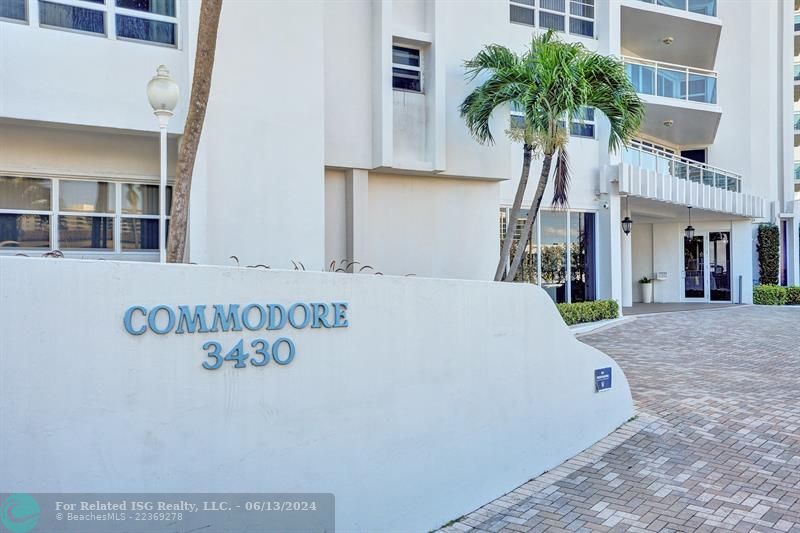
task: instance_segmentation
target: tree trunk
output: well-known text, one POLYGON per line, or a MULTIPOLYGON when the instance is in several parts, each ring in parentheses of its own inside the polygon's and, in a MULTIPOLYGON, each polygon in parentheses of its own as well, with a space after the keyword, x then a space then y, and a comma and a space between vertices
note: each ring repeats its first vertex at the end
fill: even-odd
POLYGON ((524 256, 528 241, 535 222, 548 181, 552 162, 552 154, 546 154, 544 156, 540 178, 536 192, 527 216, 526 220, 514 259, 508 272, 504 279, 506 281, 513 281, 520 264, 524 256))
POLYGON ((505 270, 506 263, 509 259, 514 238, 517 220, 518 220, 524 195, 526 189, 529 176, 532 157, 532 146, 528 144, 523 144, 523 163, 520 178, 513 205, 506 223, 506 233, 503 242, 499 260, 494 279, 496 281, 502 281, 505 270))
POLYGON ((167 256, 167 262, 183 262, 185 258, 190 193, 193 170, 206 112, 212 77, 219 21, 223 0, 202 0, 199 20, 197 46, 189 107, 178 155, 176 179, 173 189, 167 256))

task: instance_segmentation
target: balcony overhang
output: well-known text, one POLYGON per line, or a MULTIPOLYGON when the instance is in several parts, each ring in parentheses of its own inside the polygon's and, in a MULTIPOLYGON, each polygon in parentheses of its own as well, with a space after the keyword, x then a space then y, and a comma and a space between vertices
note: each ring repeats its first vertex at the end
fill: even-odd
POLYGON ((713 70, 721 33, 722 23, 719 18, 670 8, 635 0, 623 0, 621 7, 621 47, 624 54, 647 58, 652 60, 713 70), (667 45, 662 41, 668 37, 672 38, 671 44, 667 45))
POLYGON ((766 199, 754 195, 727 190, 680 178, 623 162, 612 167, 609 173, 609 181, 617 183, 620 194, 676 206, 691 207, 710 212, 723 214, 731 217, 752 219, 765 217, 766 199))
POLYGON ((645 135, 659 139, 675 145, 687 147, 696 146, 705 146, 713 144, 718 128, 722 112, 721 106, 714 104, 708 104, 680 99, 640 94, 640 98, 645 102, 646 116, 640 130, 645 135))

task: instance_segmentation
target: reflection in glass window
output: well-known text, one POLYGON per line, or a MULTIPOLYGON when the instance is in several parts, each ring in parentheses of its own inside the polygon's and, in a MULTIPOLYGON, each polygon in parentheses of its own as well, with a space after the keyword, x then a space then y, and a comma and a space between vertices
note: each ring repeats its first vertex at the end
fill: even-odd
POLYGON ((0 248, 50 248, 50 216, 46 215, 22 214, 0 214, 0 248))
POLYGON ((103 11, 43 1, 40 0, 39 5, 40 21, 40 25, 100 34, 105 34, 105 15, 103 11))
POLYGON ((114 249, 113 232, 113 217, 83 216, 74 216, 60 215, 58 220, 60 248, 65 250, 72 249, 114 249))
MULTIPOLYGON (((532 228, 522 261, 516 274, 514 280, 518 282, 539 283, 538 270, 538 255, 539 250, 538 243, 538 234, 536 224, 534 224, 532 228)), ((520 217, 517 222, 517 226, 515 236, 516 241, 512 245, 512 258, 517 254, 519 238, 520 240, 528 213, 527 209, 520 212, 520 217)))
POLYGON ((566 268, 567 226, 566 211, 543 211, 539 214, 541 222, 541 286, 545 289, 552 299, 558 303, 566 302, 566 268))
POLYGON ((571 212, 570 217, 570 245, 571 253, 570 276, 571 302, 592 301, 596 299, 596 285, 595 266, 596 262, 595 251, 595 217, 594 213, 571 212))
POLYGON ((176 24, 172 23, 122 15, 117 14, 116 17, 116 29, 118 37, 171 45, 176 45, 176 24))
POLYGON ((0 176, 0 209, 11 209, 45 211, 49 211, 51 207, 51 180, 47 179, 5 176, 0 176))
POLYGON ((114 183, 74 180, 61 180, 59 187, 59 207, 61 211, 107 213, 115 212, 114 191, 114 183))
POLYGON ((121 244, 123 250, 158 250, 159 246, 159 219, 126 218, 121 219, 121 244))
POLYGON ((176 17, 175 0, 116 0, 117 7, 157 14, 172 17, 176 17))
POLYGON ((9 19, 23 21, 27 20, 26 11, 26 0, 0 0, 0 18, 4 18, 9 19))
MULTIPOLYGON (((159 215, 159 185, 123 184, 122 193, 122 214, 130 214, 159 215)), ((172 187, 167 187, 166 196, 166 201, 167 213, 169 215, 171 206, 172 187)))

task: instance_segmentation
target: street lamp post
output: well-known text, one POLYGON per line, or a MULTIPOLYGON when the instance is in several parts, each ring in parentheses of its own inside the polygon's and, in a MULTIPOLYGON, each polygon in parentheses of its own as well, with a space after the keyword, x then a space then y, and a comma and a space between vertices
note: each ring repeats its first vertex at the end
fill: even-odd
POLYGON ((160 65, 157 70, 157 74, 147 83, 147 96, 154 113, 158 120, 160 131, 160 176, 159 199, 159 241, 160 263, 166 263, 166 198, 167 176, 167 126, 179 99, 179 89, 177 84, 170 76, 166 66, 160 65))

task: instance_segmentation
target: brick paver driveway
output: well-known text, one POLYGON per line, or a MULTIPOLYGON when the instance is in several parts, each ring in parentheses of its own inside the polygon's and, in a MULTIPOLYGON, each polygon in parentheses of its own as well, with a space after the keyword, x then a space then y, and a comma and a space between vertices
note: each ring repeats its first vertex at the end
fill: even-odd
POLYGON ((450 531, 792 531, 800 532, 800 308, 739 307, 720 310, 696 311, 641 317, 632 322, 580 338, 614 357, 629 378, 638 417, 579 456, 461 519, 445 530, 450 531))

